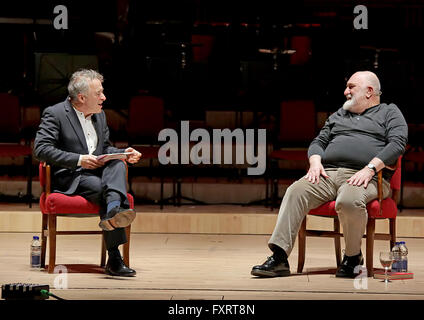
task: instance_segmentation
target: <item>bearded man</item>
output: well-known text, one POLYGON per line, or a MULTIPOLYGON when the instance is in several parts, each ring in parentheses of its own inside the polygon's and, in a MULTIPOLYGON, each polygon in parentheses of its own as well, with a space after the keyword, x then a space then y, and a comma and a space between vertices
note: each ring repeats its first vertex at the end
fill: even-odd
POLYGON ((340 109, 329 117, 319 134, 311 143, 308 150, 310 167, 306 175, 291 185, 287 190, 282 201, 275 228, 268 244, 273 254, 261 265, 253 266, 251 275, 262 277, 290 276, 290 267, 287 259, 293 248, 297 234, 304 218, 309 211, 329 201, 336 200, 336 210, 343 228, 345 243, 345 253, 341 264, 336 272, 336 277, 344 277, 353 278, 357 275, 354 271, 356 266, 363 264, 361 245, 367 222, 367 203, 377 198, 377 173, 383 169, 383 197, 389 196, 392 171, 385 168, 394 165, 400 155, 404 153, 407 140, 407 125, 401 112, 396 105, 380 103, 381 88, 379 78, 371 71, 361 71, 352 75, 347 84, 344 94, 347 100, 340 109))

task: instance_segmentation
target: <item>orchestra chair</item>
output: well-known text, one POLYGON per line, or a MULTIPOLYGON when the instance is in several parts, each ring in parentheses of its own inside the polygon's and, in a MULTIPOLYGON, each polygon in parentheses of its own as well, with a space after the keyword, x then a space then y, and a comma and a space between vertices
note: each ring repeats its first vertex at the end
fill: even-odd
MULTIPOLYGON (((159 132, 165 127, 165 114, 164 101, 162 98, 148 95, 139 95, 131 97, 129 105, 129 115, 127 129, 128 143, 142 154, 141 161, 149 161, 149 166, 147 175, 151 176, 154 171, 154 161, 158 161, 158 154, 160 147, 158 139, 159 132)), ((163 209, 164 179, 164 174, 163 170, 159 170, 160 180, 160 209, 163 209)), ((130 167, 130 187, 133 176, 134 167, 130 167)))
POLYGON ((311 54, 312 41, 310 37, 308 36, 293 36, 290 40, 290 49, 295 50, 296 52, 290 56, 290 64, 293 65, 304 65, 308 63, 310 61, 312 53, 311 54))
MULTIPOLYGON (((374 240, 385 240, 390 242, 390 246, 389 251, 395 245, 396 239, 396 218, 398 210, 397 203, 401 185, 401 156, 397 162, 394 173, 390 181, 391 189, 391 195, 383 200, 382 181, 382 171, 378 171, 378 198, 372 201, 367 204, 368 219, 364 238, 366 238, 366 265, 368 277, 372 277, 374 273, 373 264, 373 258, 374 240), (375 223, 376 219, 389 219, 389 233, 375 233, 375 223)), ((334 219, 334 227, 333 231, 314 230, 306 229, 307 215, 304 219, 298 234, 298 267, 297 272, 301 274, 305 263, 306 237, 329 237, 334 238, 337 268, 341 262, 341 250, 340 237, 344 235, 340 231, 340 224, 337 213, 335 210, 335 205, 336 201, 330 201, 317 208, 312 210, 307 214, 311 215, 325 217, 329 217, 334 219)))
MULTIPOLYGON (((316 136, 317 127, 316 122, 316 114, 315 105, 313 100, 287 100, 280 103, 280 112, 279 133, 278 138, 268 158, 270 171, 270 178, 266 180, 271 181, 271 210, 278 205, 278 183, 279 161, 284 160, 300 162, 305 162, 307 159, 307 153, 308 147, 311 142, 316 136)), ((267 188, 268 190, 268 181, 267 188)))
POLYGON ((215 43, 215 37, 211 35, 192 34, 191 38, 192 48, 193 62, 196 63, 207 63, 211 53, 213 47, 215 43))
MULTIPOLYGON (((406 150, 402 159, 402 164, 404 171, 401 187, 400 198, 400 204, 399 202, 400 212, 404 207, 404 189, 406 177, 406 169, 408 165, 413 165, 413 177, 409 178, 413 181, 419 181, 419 182, 424 180, 423 170, 424 160, 424 152, 422 146, 408 144, 406 147, 406 150)), ((413 135, 412 134, 411 130, 408 127, 409 136, 413 135)), ((422 206, 414 206, 414 208, 422 208, 422 206)))
MULTIPOLYGON (((47 237, 49 241, 49 256, 48 273, 53 273, 56 265, 56 237, 59 235, 79 235, 98 234, 102 235, 101 246, 101 258, 100 267, 105 267, 106 261, 106 248, 102 230, 90 231, 57 231, 57 217, 76 217, 80 218, 87 217, 99 217, 100 207, 90 202, 81 196, 77 195, 70 196, 59 193, 51 193, 51 166, 42 161, 39 165, 39 178, 42 191, 39 202, 42 215, 41 248, 41 268, 46 268, 45 263, 46 257, 47 237)), ((127 242, 123 246, 123 259, 126 265, 129 266, 129 258, 130 236, 131 226, 126 227, 127 242)), ((130 208, 134 209, 134 198, 129 194, 127 194, 130 208)))
POLYGON ((7 93, 0 93, 0 106, 7 114, 1 117, 0 118, 0 157, 9 157, 13 158, 20 157, 24 157, 24 166, 26 167, 27 175, 27 192, 26 196, 30 209, 32 206, 32 149, 28 141, 24 141, 22 138, 22 121, 21 109, 18 97, 7 93))

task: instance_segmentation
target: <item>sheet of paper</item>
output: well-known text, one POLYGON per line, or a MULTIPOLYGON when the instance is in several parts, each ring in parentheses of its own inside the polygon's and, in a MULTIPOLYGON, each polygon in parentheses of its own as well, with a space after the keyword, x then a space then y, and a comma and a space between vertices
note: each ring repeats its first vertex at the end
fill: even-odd
POLYGON ((105 162, 116 159, 126 159, 127 155, 131 154, 131 152, 125 152, 123 153, 119 153, 105 154, 97 156, 97 160, 105 162))

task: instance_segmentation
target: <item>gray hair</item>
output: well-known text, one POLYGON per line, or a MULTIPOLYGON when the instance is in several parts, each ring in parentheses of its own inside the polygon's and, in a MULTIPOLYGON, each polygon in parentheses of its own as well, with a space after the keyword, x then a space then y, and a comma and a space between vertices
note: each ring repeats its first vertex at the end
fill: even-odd
POLYGON ((87 94, 89 87, 89 81, 94 81, 92 80, 98 79, 102 83, 104 79, 102 75, 96 71, 91 69, 80 69, 72 74, 68 86, 68 92, 71 99, 76 101, 78 94, 87 94))

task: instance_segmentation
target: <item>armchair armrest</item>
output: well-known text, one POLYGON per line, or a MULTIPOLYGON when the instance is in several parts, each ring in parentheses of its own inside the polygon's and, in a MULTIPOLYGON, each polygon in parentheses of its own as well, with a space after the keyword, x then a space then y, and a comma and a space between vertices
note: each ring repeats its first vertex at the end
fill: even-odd
POLYGON ((47 197, 51 192, 51 168, 49 164, 46 163, 48 162, 41 162, 41 166, 43 167, 43 170, 40 169, 40 182, 42 187, 42 191, 46 194, 47 197), (44 176, 44 184, 42 181, 43 178, 42 175, 44 176))
MULTIPOLYGON (((382 188, 383 178, 382 171, 381 169, 378 173, 378 182, 377 186, 379 207, 379 215, 382 216, 382 210, 383 190, 383 186, 382 188)), ((386 166, 385 168, 395 172, 399 169, 400 171, 401 155, 398 159, 398 160, 394 166, 386 166)), ((392 194, 392 198, 396 203, 397 193, 393 193, 395 194, 392 194)), ((392 192, 398 191, 392 189, 392 192)))
POLYGON ((378 181, 377 188, 378 193, 379 211, 379 215, 382 216, 382 209, 383 191, 382 183, 383 181, 382 171, 381 169, 378 173, 378 178, 377 176, 378 181))

